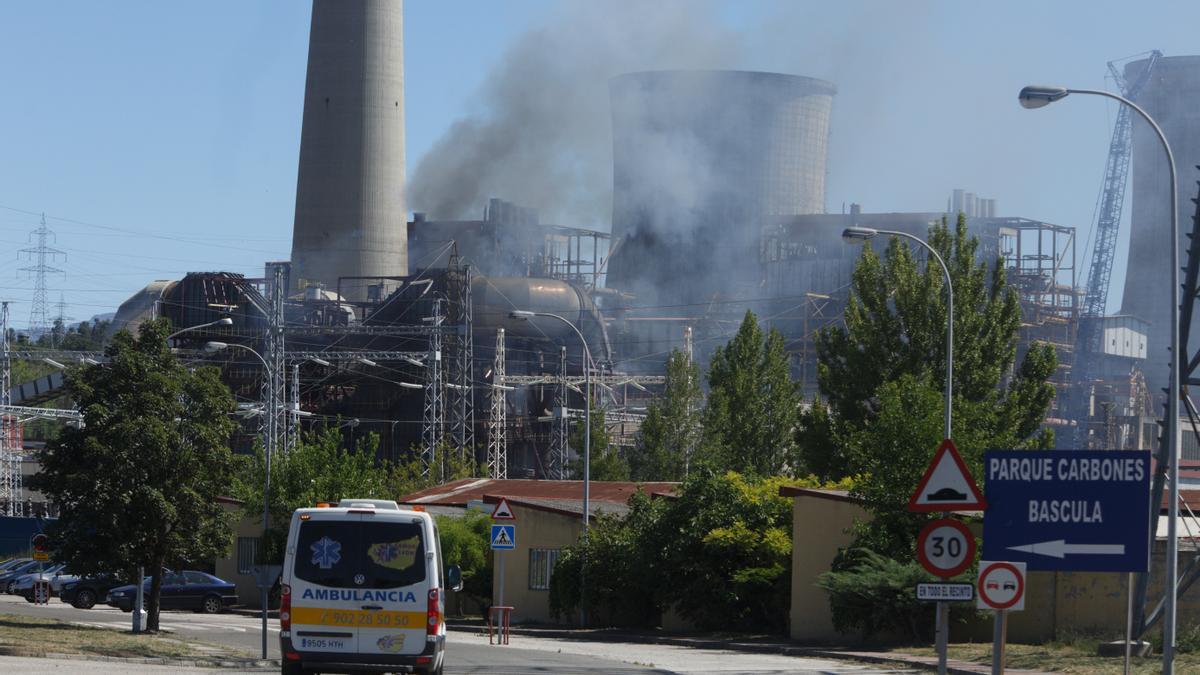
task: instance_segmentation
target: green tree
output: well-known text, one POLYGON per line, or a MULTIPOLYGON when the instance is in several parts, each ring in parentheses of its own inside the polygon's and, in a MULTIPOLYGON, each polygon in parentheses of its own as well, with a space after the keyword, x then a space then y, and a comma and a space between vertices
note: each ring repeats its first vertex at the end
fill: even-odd
POLYGON ((648 407, 647 415, 640 428, 636 450, 629 456, 630 472, 633 481, 681 481, 689 472, 693 454, 699 445, 701 428, 700 412, 703 399, 698 368, 683 352, 675 349, 667 360, 665 384, 663 395, 648 407))
MULTIPOLYGON (((375 457, 378 440, 374 433, 359 441, 357 450, 347 449, 343 435, 335 425, 305 434, 290 452, 273 454, 271 463, 270 506, 270 526, 260 550, 260 563, 281 564, 292 513, 296 508, 312 506, 319 502, 334 502, 343 498, 393 499, 397 496, 391 489, 388 467, 377 464, 375 457)), ((252 456, 241 458, 242 466, 233 487, 234 495, 245 502, 244 513, 249 518, 261 517, 266 473, 265 454, 260 443, 252 456)))
POLYGON ((718 347, 711 361, 708 374, 709 396, 703 415, 704 427, 704 453, 715 468, 767 476, 795 469, 795 435, 801 401, 797 385, 792 381, 782 336, 773 329, 764 335, 753 312, 748 311, 736 335, 725 347, 718 347))
POLYGON ((551 585, 551 610, 562 616, 578 609, 585 596, 592 622, 644 627, 657 625, 663 611, 672 607, 704 629, 730 629, 784 632, 790 595, 791 501, 779 495, 780 486, 797 482, 783 477, 763 478, 697 468, 684 483, 677 498, 652 499, 640 493, 631 499, 628 516, 598 518, 587 540, 567 549, 556 564, 551 585), (580 591, 581 572, 587 583, 580 591))
POLYGON ((60 517, 51 530, 61 559, 79 573, 122 572, 129 574, 141 565, 151 575, 147 628, 157 631, 163 565, 210 559, 224 553, 231 542, 231 520, 218 501, 232 481, 234 464, 228 445, 236 403, 214 367, 186 367, 168 349, 169 321, 144 322, 136 338, 122 330, 105 350, 110 362, 105 365, 85 365, 69 371, 67 386, 83 417, 81 428, 67 427, 38 455, 42 468, 31 484, 60 507, 60 517))
MULTIPOLYGON (((818 336, 818 379, 822 396, 802 416, 799 433, 805 464, 827 477, 862 475, 855 488, 875 517, 862 531, 861 543, 884 555, 899 557, 911 554, 914 536, 927 517, 905 513, 905 505, 942 437, 942 386, 945 376, 946 304, 942 269, 934 262, 921 271, 908 245, 893 238, 881 258, 867 246, 856 267, 844 325, 828 327, 818 336)), ((1052 446, 1052 432, 1040 427, 1055 390, 1048 382, 1058 363, 1051 345, 1033 344, 1014 373, 1021 313, 1015 291, 1008 286, 1001 259, 989 263, 976 261, 977 240, 967 234, 965 219, 960 216, 952 232, 945 221, 931 228, 928 241, 948 265, 954 289, 954 440, 969 468, 979 477, 984 448, 1036 448, 1052 446)))
MULTIPOLYGON (((589 467, 589 476, 591 481, 626 481, 630 479, 630 468, 628 462, 611 442, 606 426, 606 414, 604 409, 593 408, 590 415, 591 423, 589 467)), ((578 452, 577 457, 568 463, 568 472, 572 479, 579 480, 583 479, 583 470, 584 424, 578 424, 571 432, 569 439, 570 446, 578 452)))
POLYGON ((492 598, 492 558, 490 548, 491 519, 488 515, 477 511, 470 511, 463 516, 436 516, 440 536, 443 559, 446 565, 458 565, 462 571, 463 590, 455 596, 459 603, 458 612, 463 613, 461 605, 463 599, 470 599, 475 605, 480 614, 484 613, 492 598))

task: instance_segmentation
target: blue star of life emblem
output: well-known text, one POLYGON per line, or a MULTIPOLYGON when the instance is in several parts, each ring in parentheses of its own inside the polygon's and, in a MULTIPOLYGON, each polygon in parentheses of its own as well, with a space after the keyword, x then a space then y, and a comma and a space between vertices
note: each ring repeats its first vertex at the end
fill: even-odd
POLYGON ((323 569, 330 569, 339 562, 341 557, 340 553, 341 545, 340 543, 325 536, 311 545, 311 549, 313 553, 312 559, 312 563, 323 569))

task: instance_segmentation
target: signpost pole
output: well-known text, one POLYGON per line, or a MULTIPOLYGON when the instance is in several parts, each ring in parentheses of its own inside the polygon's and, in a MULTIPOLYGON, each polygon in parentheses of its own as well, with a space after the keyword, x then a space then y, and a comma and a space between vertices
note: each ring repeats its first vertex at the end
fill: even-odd
POLYGON ((936 602, 936 649, 938 656, 938 669, 939 675, 945 675, 947 671, 948 631, 948 607, 947 603, 943 601, 936 602))
POLYGON ((1002 675, 1004 671, 1007 614, 1007 610, 996 610, 994 613, 994 624, 992 664, 992 675, 1002 675))
POLYGON ((502 550, 497 550, 496 552, 498 559, 498 571, 499 577, 497 595, 497 606, 504 606, 504 592, 505 564, 506 552, 502 550))
POLYGON ((132 621, 132 632, 139 634, 142 630, 143 591, 144 567, 138 566, 138 576, 136 584, 134 607, 132 621))
POLYGON ((1133 594, 1134 574, 1130 572, 1127 576, 1127 609, 1125 639, 1124 662, 1123 671, 1124 675, 1129 675, 1130 671, 1133 610, 1134 609, 1133 594))

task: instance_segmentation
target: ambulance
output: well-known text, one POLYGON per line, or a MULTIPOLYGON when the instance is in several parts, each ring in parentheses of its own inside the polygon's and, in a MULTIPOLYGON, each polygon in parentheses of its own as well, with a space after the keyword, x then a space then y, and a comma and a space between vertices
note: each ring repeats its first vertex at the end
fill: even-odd
POLYGON ((350 499, 331 505, 297 509, 292 515, 281 576, 280 633, 283 675, 299 675, 306 672, 343 673, 366 672, 423 673, 441 675, 444 667, 445 623, 445 591, 461 589, 461 574, 456 566, 444 571, 437 527, 430 513, 402 508, 394 501, 350 499))

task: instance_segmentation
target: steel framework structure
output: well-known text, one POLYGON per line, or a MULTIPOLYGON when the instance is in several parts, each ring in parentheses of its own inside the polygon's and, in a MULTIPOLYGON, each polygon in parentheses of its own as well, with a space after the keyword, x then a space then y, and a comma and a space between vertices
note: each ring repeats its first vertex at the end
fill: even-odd
POLYGON ((490 392, 490 410, 488 427, 487 472, 489 478, 498 479, 507 479, 507 417, 506 394, 507 389, 506 366, 505 329, 499 328, 497 332, 495 353, 492 370, 492 386, 490 392))
MULTIPOLYGON (((1185 412, 1190 422, 1190 431, 1200 442, 1200 411, 1188 393, 1188 387, 1200 385, 1200 337, 1192 332, 1192 322, 1200 302, 1200 190, 1198 190, 1192 228, 1189 238, 1180 309, 1180 347, 1183 360, 1179 392, 1167 392, 1179 396, 1185 412)), ((1166 437, 1168 426, 1164 424, 1159 442, 1150 498, 1151 503, 1150 544, 1154 543, 1163 498, 1171 463, 1180 459, 1171 456, 1170 449, 1172 445, 1166 437)), ((1141 636, 1162 617, 1167 598, 1164 594, 1153 609, 1147 612, 1150 573, 1139 573, 1135 592, 1135 636, 1141 636)), ((1189 547, 1188 560, 1180 566, 1177 598, 1181 598, 1200 578, 1200 548, 1189 547)), ((1189 516, 1195 516, 1181 495, 1180 505, 1189 516)), ((1194 537, 1200 533, 1190 533, 1194 537)))
POLYGON ((288 437, 292 435, 288 417, 286 387, 284 313, 287 285, 287 263, 267 263, 268 277, 265 282, 267 323, 263 340, 263 358, 268 370, 264 373, 261 396, 265 408, 259 430, 270 449, 288 448, 290 444, 288 437))
POLYGON ((454 330, 451 334, 452 369, 448 378, 454 386, 449 387, 448 397, 449 423, 451 437, 461 460, 469 456, 474 460, 474 428, 473 335, 472 270, 469 265, 461 265, 455 254, 450 261, 448 279, 450 290, 454 297, 454 302, 449 303, 450 317, 454 330))
POLYGON ((9 339, 9 302, 0 302, 0 499, 4 504, 4 515, 17 516, 16 505, 21 500, 22 483, 21 466, 22 448, 20 424, 14 410, 9 410, 11 403, 11 357, 9 339))
POLYGON ((569 451, 569 421, 566 412, 568 404, 567 381, 567 352, 566 347, 561 347, 558 378, 558 385, 555 389, 555 394, 553 406, 551 441, 545 465, 545 474, 548 479, 563 480, 566 476, 566 468, 569 451))
POLYGON ((440 329, 442 325, 441 298, 433 300, 433 316, 429 319, 434 330, 429 333, 428 353, 425 360, 426 372, 425 394, 423 406, 422 427, 422 436, 424 444, 422 449, 423 475, 428 476, 437 469, 439 460, 438 453, 442 442, 445 423, 441 361, 442 355, 442 333, 440 329))
POLYGON ((31 261, 37 260, 35 264, 19 269, 32 275, 35 282, 30 314, 29 327, 31 337, 35 337, 45 330, 48 324, 46 274, 61 274, 63 270, 48 265, 47 260, 53 260, 60 255, 65 258, 66 252, 47 246, 47 238, 55 234, 47 228, 44 213, 39 226, 31 235, 37 237, 37 246, 18 251, 27 255, 31 261))

